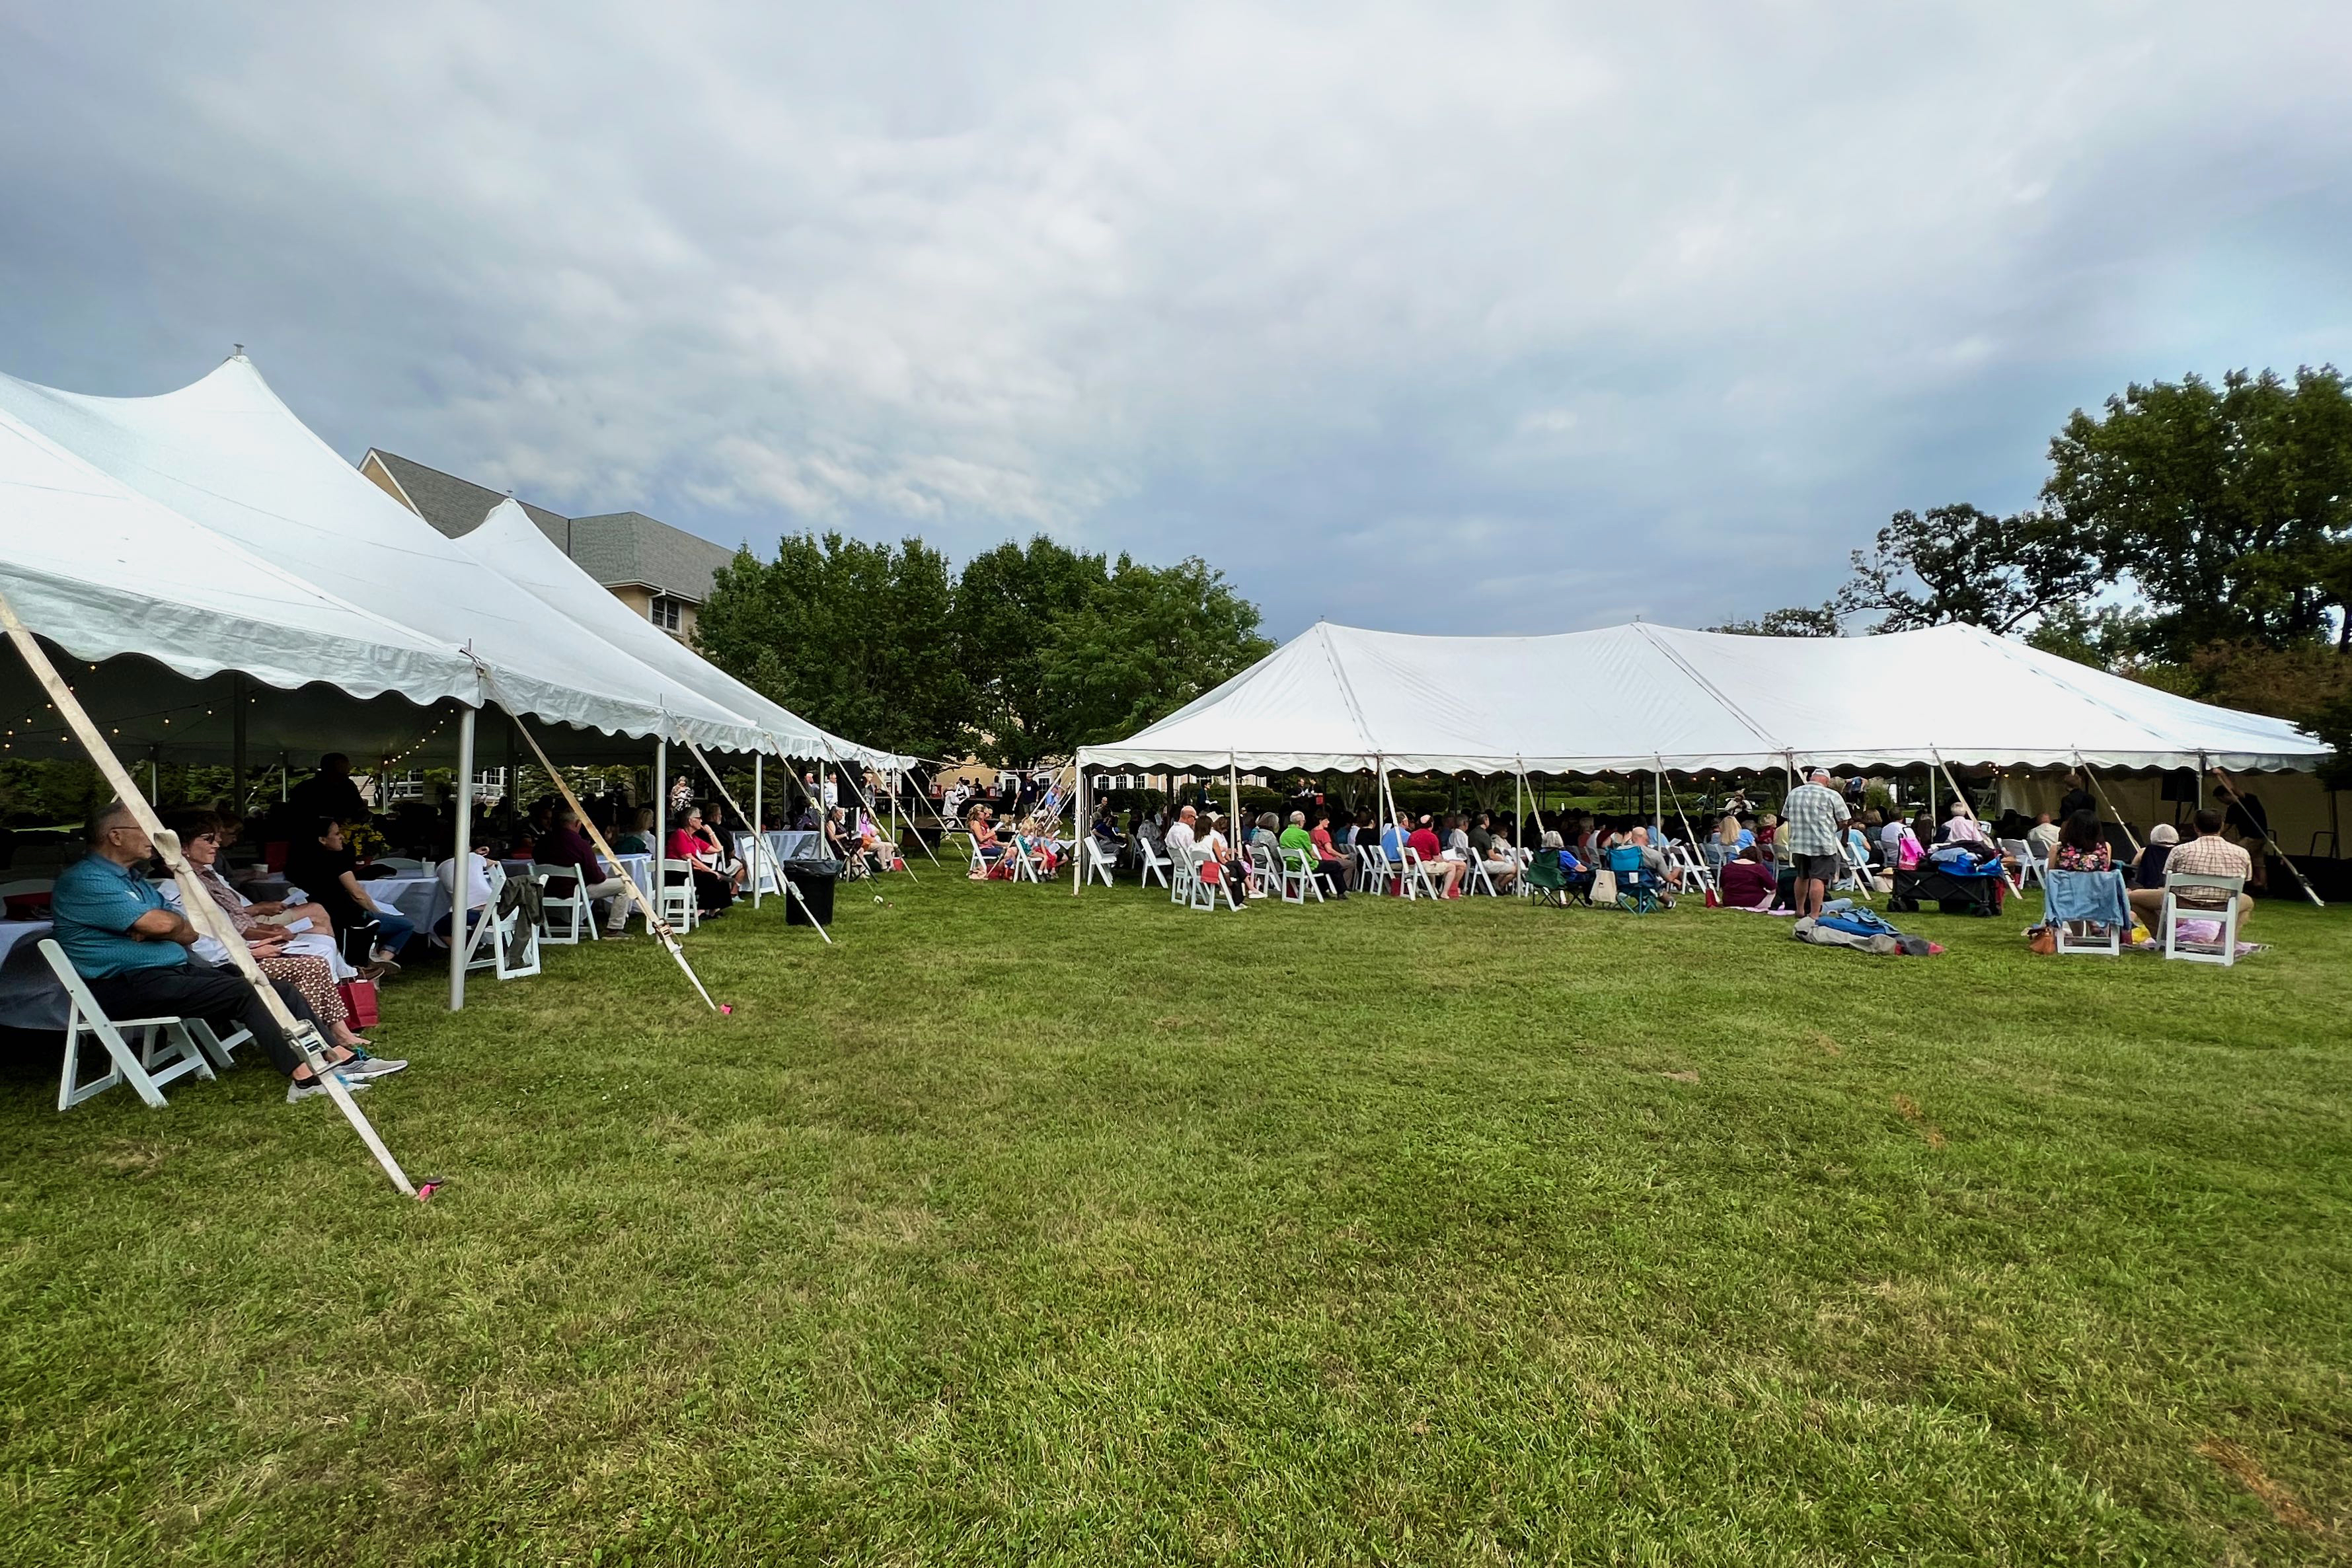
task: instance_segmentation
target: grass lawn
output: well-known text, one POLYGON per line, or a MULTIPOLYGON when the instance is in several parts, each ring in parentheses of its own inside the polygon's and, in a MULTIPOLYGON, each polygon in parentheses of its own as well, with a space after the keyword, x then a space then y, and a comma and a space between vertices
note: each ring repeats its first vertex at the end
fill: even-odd
POLYGON ((394 987, 381 1043, 415 1065, 363 1099, 412 1173, 454 1178, 428 1207, 398 1200, 323 1102, 289 1108, 265 1068, 183 1088, 161 1113, 118 1092, 60 1117, 46 1057, 0 1081, 0 1563, 948 1563, 955 1562, 2326 1563, 2352 1552, 2352 914, 2265 904, 2249 934, 2277 947, 2236 967, 2026 955, 2023 919, 1904 918, 1952 948, 1938 959, 1875 958, 1790 943, 1785 922, 1688 909, 1649 918, 1478 902, 1185 914, 1156 894, 973 885, 922 865, 922 883, 845 893, 834 949, 767 907, 688 939, 729 1019, 709 1017, 647 942, 552 952, 546 977, 477 988, 463 1016, 442 1014, 431 976, 394 987))

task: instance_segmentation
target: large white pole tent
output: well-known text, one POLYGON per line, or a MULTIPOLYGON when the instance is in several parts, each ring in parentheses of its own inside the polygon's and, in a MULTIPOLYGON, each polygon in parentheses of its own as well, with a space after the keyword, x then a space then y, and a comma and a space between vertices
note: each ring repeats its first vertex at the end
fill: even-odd
MULTIPOLYGON (((89 664, 73 676, 78 696, 106 717, 108 743, 157 758, 245 761, 247 746, 392 759, 456 748, 461 768, 471 762, 474 712, 488 701, 551 726, 548 740, 566 760, 616 759, 674 738, 706 750, 903 761, 827 734, 730 679, 632 614, 564 559, 563 568, 614 613, 564 607, 470 553, 382 493, 299 422, 239 352, 197 383, 158 397, 115 399, 65 392, 0 375, 0 575, 27 629, 89 664)), ((22 747, 14 729, 0 744, 16 756, 62 754, 68 740, 51 722, 30 723, 39 697, 16 671, 0 676, 0 698, 28 716, 22 747)), ((470 790, 460 780, 456 844, 463 856, 470 790)), ((452 1006, 462 1000, 462 973, 453 956, 452 1006)))
POLYGON ((2311 770, 2329 753, 2325 743, 2283 720, 2209 706, 2101 672, 1965 625, 1855 638, 1775 638, 1685 631, 1642 623, 1543 637, 1419 636, 1320 623, 1240 674, 1133 737, 1078 751, 1086 768, 1586 774, 1835 767, 1873 770, 1941 764, 2029 768, 2311 770))
POLYGON ((730 751, 763 748, 761 731, 746 718, 647 666, 483 571, 455 544, 373 485, 302 424, 239 353, 191 386, 152 398, 103 398, 64 392, 0 375, 0 412, 5 412, 133 490, 343 601, 362 605, 447 649, 465 649, 498 672, 502 692, 530 716, 584 730, 647 737, 662 729, 730 751))

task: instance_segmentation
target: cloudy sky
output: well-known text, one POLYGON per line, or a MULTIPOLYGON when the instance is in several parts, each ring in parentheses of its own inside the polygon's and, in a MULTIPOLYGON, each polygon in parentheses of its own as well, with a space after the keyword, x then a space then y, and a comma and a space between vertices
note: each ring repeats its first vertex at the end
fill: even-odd
POLYGON ((1160 561, 1196 552, 1226 570, 1285 637, 1318 617, 1403 630, 1541 632, 1643 618, 1690 625, 1826 596, 1853 548, 1897 507, 2028 502, 2058 422, 2132 380, 2352 358, 2352 10, 2329 4, 1711 5, 1165 6, 452 5, 291 7, 9 5, 0 31, 0 370, 88 392, 146 393, 196 379, 239 340, 296 412, 353 457, 373 443, 574 513, 638 507, 730 544, 807 528, 929 538, 956 557, 1030 532, 1160 561))

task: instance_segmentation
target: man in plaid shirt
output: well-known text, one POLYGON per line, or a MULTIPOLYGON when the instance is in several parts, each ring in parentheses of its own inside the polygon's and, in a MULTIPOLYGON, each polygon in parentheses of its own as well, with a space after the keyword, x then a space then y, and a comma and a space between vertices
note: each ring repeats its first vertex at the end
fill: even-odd
POLYGON ((1807 783, 1788 794, 1782 812, 1788 846, 1794 861, 1796 909, 1800 919, 1820 915, 1827 889, 1837 879, 1841 858, 1841 840, 1848 814, 1844 799, 1831 784, 1831 775, 1826 769, 1813 769, 1807 783))
MULTIPOLYGON (((2209 809, 2198 810, 2192 821, 2198 837, 2172 849, 2163 863, 2166 873, 2181 873, 2237 879, 2242 883, 2252 878, 2252 862, 2248 851, 2222 837, 2224 819, 2221 812, 2209 809)), ((2218 915, 2225 908, 2228 895, 2219 889, 2192 887, 2180 890, 2175 900, 2181 911, 2203 915, 2218 915)), ((2154 930, 2160 919, 2165 892, 2164 888, 2133 889, 2129 895, 2133 909, 2154 930)), ((2242 929, 2254 907, 2252 896, 2242 892, 2238 896, 2238 923, 2242 929)))

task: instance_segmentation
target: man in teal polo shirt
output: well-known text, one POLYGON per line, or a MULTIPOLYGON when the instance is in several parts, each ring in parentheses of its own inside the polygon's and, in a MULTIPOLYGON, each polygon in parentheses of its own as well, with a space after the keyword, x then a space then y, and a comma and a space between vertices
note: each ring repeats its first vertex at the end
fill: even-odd
MULTIPOLYGON (((141 871, 152 853, 152 841, 126 808, 118 801, 100 810, 88 826, 89 856, 66 868, 54 882, 51 903, 56 939, 95 999, 110 1017, 195 1016, 221 1027, 247 1029, 289 1080, 289 1103, 326 1092, 249 984, 235 969, 218 969, 193 962, 190 952, 201 935, 185 918, 169 909, 141 871)), ((360 1087, 372 1072, 395 1069, 391 1062, 355 1061, 348 1050, 330 1044, 326 1052, 349 1087, 360 1087)), ((276 989, 297 1017, 318 1021, 292 987, 280 984, 276 989)))

